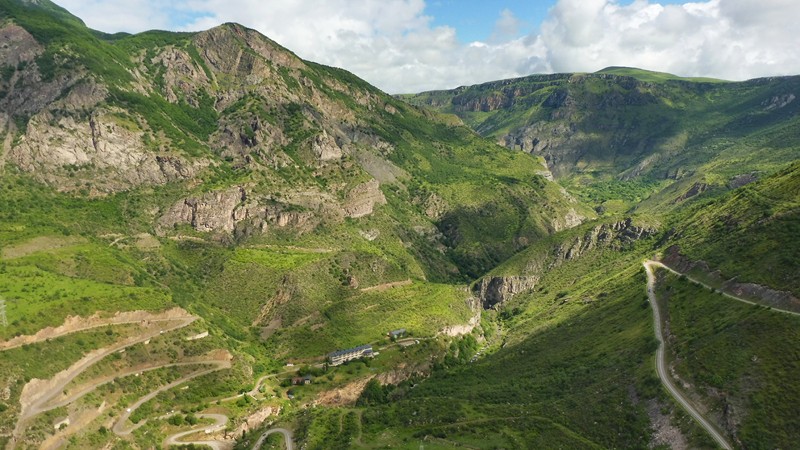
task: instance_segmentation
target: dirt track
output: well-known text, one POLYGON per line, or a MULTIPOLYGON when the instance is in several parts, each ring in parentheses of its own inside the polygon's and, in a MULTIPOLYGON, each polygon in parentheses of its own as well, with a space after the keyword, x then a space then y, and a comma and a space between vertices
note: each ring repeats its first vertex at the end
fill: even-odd
POLYGON ((146 311, 134 311, 118 312, 110 317, 101 317, 98 313, 89 317, 71 316, 66 318, 64 324, 57 327, 47 327, 32 335, 18 336, 7 341, 0 342, 0 351, 7 350, 29 344, 41 342, 74 333, 105 326, 114 325, 171 321, 184 319, 188 317, 194 317, 181 308, 174 308, 158 313, 146 311))
POLYGON ((230 359, 224 360, 209 361, 202 363, 213 365, 213 367, 186 375, 170 383, 152 391, 138 400, 124 411, 113 427, 114 433, 120 436, 128 435, 133 431, 144 424, 146 420, 132 427, 128 428, 126 423, 129 418, 140 406, 153 398, 162 392, 173 388, 191 379, 219 370, 231 367, 230 359))
POLYGON ((665 267, 663 264, 652 261, 645 261, 644 264, 647 276, 647 294, 653 310, 655 334, 659 344, 656 354, 656 371, 663 385, 674 399, 680 404, 682 408, 690 414, 697 422, 701 426, 712 436, 719 446, 725 449, 733 449, 727 440, 694 406, 675 386, 666 368, 665 349, 660 310, 655 293, 655 276, 652 269, 653 266, 660 267, 665 267))
MULTIPOLYGON (((181 310, 186 315, 166 318, 153 319, 149 321, 152 326, 140 334, 125 339, 110 346, 92 351, 68 368, 60 372, 48 380, 33 379, 24 386, 20 397, 21 411, 7 448, 13 449, 21 435, 27 423, 34 417, 52 408, 48 408, 48 403, 61 394, 64 388, 80 374, 107 356, 113 353, 142 342, 164 333, 187 326, 197 318, 181 310)), ((85 328, 78 327, 71 331, 64 329, 57 331, 62 335, 84 330, 85 328)))

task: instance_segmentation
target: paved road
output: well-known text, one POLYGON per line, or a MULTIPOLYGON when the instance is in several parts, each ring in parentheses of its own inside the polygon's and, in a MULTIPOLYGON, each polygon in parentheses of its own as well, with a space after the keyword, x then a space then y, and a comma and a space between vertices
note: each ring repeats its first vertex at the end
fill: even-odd
POLYGON ((656 367, 658 375, 662 383, 676 401, 707 431, 722 448, 729 450, 733 448, 717 429, 700 414, 697 410, 683 395, 675 386, 672 381, 666 368, 664 338, 661 323, 661 315, 654 291, 655 277, 653 273, 652 266, 663 267, 663 265, 654 261, 645 261, 644 265, 647 275, 647 294, 653 310, 655 332, 659 345, 656 354, 656 367))
POLYGON ((163 445, 164 448, 174 445, 203 445, 208 446, 215 450, 228 450, 232 449, 235 443, 234 441, 219 441, 215 440, 201 441, 181 441, 180 439, 185 436, 202 431, 204 431, 210 434, 224 429, 228 421, 228 417, 221 414, 198 414, 197 418, 207 418, 215 420, 215 424, 198 427, 184 432, 175 434, 164 440, 163 445))
POLYGON ((261 435, 252 448, 252 450, 259 450, 268 436, 272 434, 277 433, 283 434, 286 445, 287 450, 293 450, 293 437, 291 431, 287 429, 281 428, 274 428, 267 431, 261 435))

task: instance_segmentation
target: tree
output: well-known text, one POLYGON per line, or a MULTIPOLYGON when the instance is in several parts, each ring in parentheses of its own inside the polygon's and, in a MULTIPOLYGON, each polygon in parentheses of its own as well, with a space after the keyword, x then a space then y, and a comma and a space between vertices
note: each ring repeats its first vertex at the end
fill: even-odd
POLYGON ((357 402, 357 406, 371 406, 386 403, 386 392, 383 387, 377 379, 374 378, 368 381, 357 402))

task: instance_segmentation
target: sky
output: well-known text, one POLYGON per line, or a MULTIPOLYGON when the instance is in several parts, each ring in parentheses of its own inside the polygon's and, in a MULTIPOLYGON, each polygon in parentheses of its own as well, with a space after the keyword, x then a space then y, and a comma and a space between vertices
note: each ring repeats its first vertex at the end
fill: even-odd
POLYGON ((800 33, 796 32, 800 11, 800 0, 711 0, 691 2, 676 0, 173 0, 54 0, 94 28, 106 32, 138 32, 151 29, 199 31, 227 22, 236 22, 258 30, 305 59, 346 69, 391 94, 450 88, 537 73, 572 72, 593 72, 609 66, 628 66, 683 75, 739 80, 768 76, 800 74, 800 33))

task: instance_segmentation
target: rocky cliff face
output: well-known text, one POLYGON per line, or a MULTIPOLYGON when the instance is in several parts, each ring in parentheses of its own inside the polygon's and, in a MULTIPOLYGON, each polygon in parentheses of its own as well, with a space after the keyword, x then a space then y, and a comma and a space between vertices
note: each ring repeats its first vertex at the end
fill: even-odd
POLYGON ((532 253, 526 262, 521 274, 517 275, 501 276, 487 275, 473 285, 473 293, 480 301, 484 308, 496 308, 517 294, 534 289, 543 273, 566 262, 580 258, 585 254, 599 248, 622 249, 631 245, 638 240, 653 235, 657 230, 653 228, 635 225, 631 219, 597 225, 590 228, 584 233, 569 239, 565 239, 557 244, 547 253, 532 253))
MULTIPOLYGON (((26 133, 9 153, 8 158, 21 169, 32 174, 41 180, 66 191, 74 191, 85 187, 87 178, 92 180, 91 189, 98 194, 126 190, 132 186, 165 184, 172 181, 191 179, 203 168, 211 163, 205 159, 191 160, 174 152, 154 152, 147 148, 142 140, 143 132, 119 110, 98 109, 93 110, 85 122, 71 115, 57 116, 46 110, 34 115, 28 123, 26 133)), ((72 90, 63 103, 72 107, 80 104, 83 99, 102 98, 102 90, 96 86, 82 85, 72 90)))
MULTIPOLYGON (((282 150, 292 144, 300 155, 311 154, 307 163, 333 163, 342 159, 344 152, 337 139, 350 142, 345 136, 354 134, 355 113, 321 90, 321 86, 306 75, 309 69, 302 60, 256 32, 237 25, 229 24, 196 34, 186 41, 132 54, 130 60, 119 63, 130 66, 131 81, 117 80, 110 82, 84 70, 56 70, 55 76, 44 75, 35 60, 45 49, 25 29, 13 23, 6 23, 0 30, 4 44, 0 50, 0 67, 6 67, 9 75, 0 82, 0 126, 18 136, 7 156, 9 161, 40 180, 67 192, 90 185, 93 192, 103 194, 127 190, 144 185, 157 185, 198 178, 216 155, 252 169, 280 169, 297 163, 282 150), (215 119, 216 129, 208 136, 197 134, 184 136, 169 129, 179 123, 168 115, 176 113, 154 110, 155 104, 132 96, 129 92, 150 99, 160 97, 187 112, 192 108, 204 111, 202 120, 215 119), (292 124, 273 119, 298 103, 307 106, 295 110, 292 124), (208 152, 208 156, 186 151, 185 140, 193 140, 208 152), (287 125, 299 136, 286 136, 287 125), (131 101, 144 102, 131 109, 131 101), (311 139, 305 130, 317 132, 311 139), (25 123, 24 129, 17 129, 17 123, 25 123), (148 115, 139 114, 146 107, 148 115), (190 48, 198 49, 194 57, 190 48)), ((377 95, 333 81, 323 87, 356 98, 363 104, 386 108, 377 95)), ((369 209, 366 204, 355 209, 369 209)))
POLYGON ((280 201, 270 196, 260 196, 248 192, 248 188, 241 186, 206 193, 200 196, 181 199, 163 212, 158 221, 158 229, 163 235, 178 225, 189 225, 197 231, 205 232, 242 233, 265 232, 272 228, 291 228, 297 232, 309 231, 323 221, 339 222, 346 217, 355 218, 364 217, 372 214, 376 206, 387 203, 377 180, 371 180, 355 187, 348 192, 343 202, 320 191, 304 191, 284 192, 280 201))
POLYGON ((368 182, 359 185, 348 192, 343 208, 346 217, 356 218, 371 215, 376 205, 386 204, 386 200, 383 194, 380 190, 378 181, 373 179, 368 182))
POLYGON ((554 267, 567 261, 579 258, 585 253, 598 248, 607 248, 619 250, 629 246, 638 240, 653 235, 657 230, 653 228, 634 225, 631 219, 594 226, 582 236, 578 236, 571 240, 566 240, 554 248, 548 268, 554 267))
POLYGON ((510 299, 516 294, 527 291, 532 290, 536 285, 539 280, 539 276, 513 276, 503 277, 491 276, 480 279, 473 288, 474 295, 480 300, 481 306, 485 309, 489 309, 502 304, 510 299))

